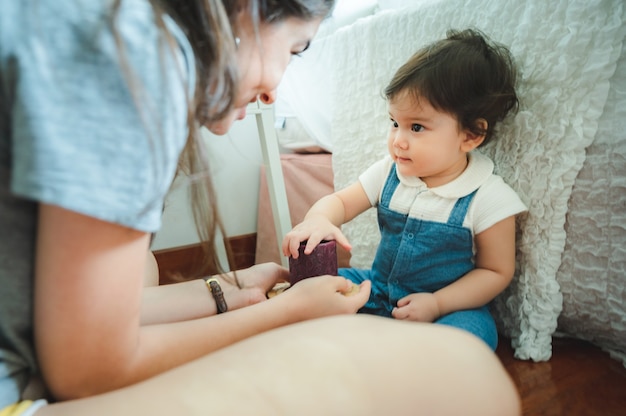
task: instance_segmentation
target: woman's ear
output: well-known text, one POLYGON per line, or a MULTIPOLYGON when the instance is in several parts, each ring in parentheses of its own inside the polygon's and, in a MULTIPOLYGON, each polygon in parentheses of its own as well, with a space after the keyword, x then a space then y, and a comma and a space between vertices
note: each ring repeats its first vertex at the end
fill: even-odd
POLYGON ((467 153, 476 148, 482 144, 485 138, 488 126, 488 122, 484 119, 480 119, 476 120, 475 124, 476 128, 484 133, 480 134, 477 134, 469 129, 464 129, 463 133, 465 136, 463 141, 461 145, 461 150, 467 153))

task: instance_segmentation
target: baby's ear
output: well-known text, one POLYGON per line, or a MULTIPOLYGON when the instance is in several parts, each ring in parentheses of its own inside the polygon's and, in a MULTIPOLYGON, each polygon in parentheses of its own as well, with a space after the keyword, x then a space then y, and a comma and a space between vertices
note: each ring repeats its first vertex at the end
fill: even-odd
POLYGON ((465 134, 465 138, 462 143, 462 150, 465 152, 469 152, 473 150, 482 144, 485 139, 486 134, 488 126, 488 122, 484 119, 477 119, 475 123, 477 128, 485 133, 481 134, 477 134, 469 129, 466 129, 462 132, 465 134))

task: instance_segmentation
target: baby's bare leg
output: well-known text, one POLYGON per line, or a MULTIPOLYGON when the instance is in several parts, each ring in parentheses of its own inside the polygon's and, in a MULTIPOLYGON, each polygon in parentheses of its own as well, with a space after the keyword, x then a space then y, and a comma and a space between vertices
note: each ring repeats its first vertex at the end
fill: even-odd
POLYGON ((195 415, 217 414, 240 415, 410 415, 414 414, 519 415, 521 411, 519 399, 513 383, 495 355, 478 339, 457 329, 438 325, 409 323, 363 315, 319 319, 285 327, 246 340, 137 385, 107 394, 78 401, 63 403, 43 408, 38 415, 133 414, 168 415, 174 414, 195 415))

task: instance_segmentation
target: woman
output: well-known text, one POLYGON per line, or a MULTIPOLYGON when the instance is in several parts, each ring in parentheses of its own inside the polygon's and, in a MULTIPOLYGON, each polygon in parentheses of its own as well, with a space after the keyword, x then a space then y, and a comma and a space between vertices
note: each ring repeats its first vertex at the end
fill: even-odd
MULTIPOLYGON (((336 317, 289 325, 296 322, 356 312, 366 301, 370 287, 364 283, 358 296, 343 296, 350 283, 337 275, 312 279, 267 302, 263 294, 287 274, 279 265, 266 264, 218 278, 209 286, 202 280, 146 289, 142 287, 151 232, 158 230, 164 197, 180 162, 193 178, 206 178, 198 132, 201 123, 216 133, 225 133, 235 119, 244 117, 246 104, 259 98, 271 104, 278 81, 291 57, 304 51, 333 2, 328 0, 272 1, 166 1, 60 2, 41 0, 14 2, 1 0, 0 26, 0 71, 2 102, 0 123, 1 283, 0 414, 207 414, 378 414, 382 411, 412 412, 417 405, 435 410, 451 404, 442 399, 444 385, 467 389, 467 400, 485 415, 485 388, 496 397, 493 410, 518 410, 514 388, 496 359, 470 339, 453 331, 409 328, 375 320, 336 317), (454 384, 459 372, 481 373, 470 381, 454 384), (417 350, 423 358, 414 360, 412 375, 402 369, 417 350), (405 357, 394 366, 383 360, 390 356, 405 357), (378 342, 372 350, 361 348, 374 340, 378 342)), ((199 209, 201 235, 211 238, 219 221, 212 210, 199 209)))

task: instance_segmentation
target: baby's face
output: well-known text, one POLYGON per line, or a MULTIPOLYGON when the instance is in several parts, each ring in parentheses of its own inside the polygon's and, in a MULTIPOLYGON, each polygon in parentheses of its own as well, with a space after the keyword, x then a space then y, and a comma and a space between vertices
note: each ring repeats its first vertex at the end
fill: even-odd
POLYGON ((388 138, 388 149, 400 173, 408 177, 419 177, 430 187, 440 186, 451 181, 462 173, 467 164, 467 149, 468 132, 461 129, 455 116, 434 109, 426 99, 415 100, 412 94, 402 92, 389 102, 390 128, 388 138))

